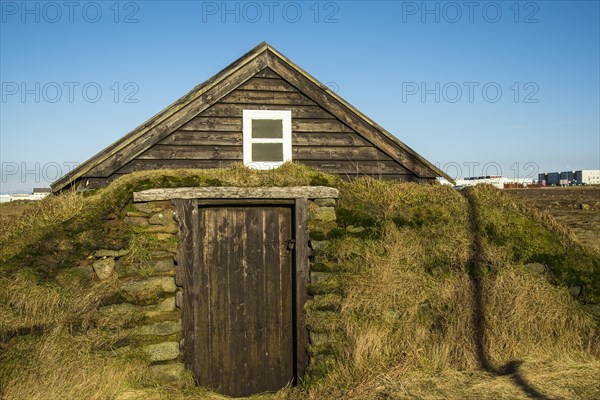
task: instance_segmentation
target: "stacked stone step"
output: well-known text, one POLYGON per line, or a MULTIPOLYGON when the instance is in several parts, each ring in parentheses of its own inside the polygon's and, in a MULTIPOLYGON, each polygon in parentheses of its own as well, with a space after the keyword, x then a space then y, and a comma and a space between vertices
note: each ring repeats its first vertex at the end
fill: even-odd
POLYGON ((340 283, 339 268, 328 263, 325 255, 328 248, 331 244, 330 235, 337 228, 335 208, 336 204, 336 199, 316 199, 309 202, 310 219, 309 224, 310 245, 312 252, 310 266, 310 280, 309 291, 310 299, 305 306, 306 319, 309 332, 310 344, 308 350, 310 357, 309 373, 314 379, 323 375, 335 365, 340 346, 344 339, 341 332, 340 313, 342 298, 342 292, 340 283))

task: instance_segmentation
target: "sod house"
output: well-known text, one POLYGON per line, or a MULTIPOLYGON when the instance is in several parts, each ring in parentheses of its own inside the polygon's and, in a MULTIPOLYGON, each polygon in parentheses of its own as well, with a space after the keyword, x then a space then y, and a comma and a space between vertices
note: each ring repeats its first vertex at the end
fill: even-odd
MULTIPOLYGON (((159 371, 191 371, 197 383, 235 397, 276 390, 302 381, 307 367, 326 369, 332 358, 330 342, 336 341, 337 329, 314 329, 305 319, 305 310, 311 303, 334 315, 339 309, 339 295, 333 274, 318 262, 319 252, 329 244, 328 234, 336 229, 338 189, 310 180, 310 186, 289 186, 239 187, 216 184, 211 187, 155 187, 134 193, 128 208, 117 216, 137 235, 155 235, 153 242, 177 242, 174 248, 156 254, 150 276, 120 271, 121 258, 129 249, 100 249, 95 253, 94 272, 97 280, 120 277, 125 303, 106 305, 109 315, 132 309, 162 313, 162 320, 131 331, 149 357, 150 367, 159 371)), ((303 169, 302 164, 344 179, 363 176, 412 182, 430 182, 445 174, 264 42, 231 65, 52 185, 53 192, 101 188, 122 175, 146 170, 226 168, 240 163, 257 170, 303 169)))

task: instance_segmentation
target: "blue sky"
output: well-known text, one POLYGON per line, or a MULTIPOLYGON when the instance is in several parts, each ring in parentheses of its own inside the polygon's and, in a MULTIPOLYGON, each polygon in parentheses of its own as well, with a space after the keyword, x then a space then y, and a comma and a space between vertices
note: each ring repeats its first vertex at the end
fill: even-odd
POLYGON ((0 192, 48 185, 60 173, 85 160, 131 130, 264 40, 269 43, 392 133, 452 176, 495 174, 523 177, 550 170, 600 169, 600 9, 598 1, 476 1, 472 2, 352 1, 259 1, 251 2, 191 1, 124 1, 26 2, 1 0, 0 37, 0 81, 2 85, 0 104, 0 157, 2 171, 0 192))

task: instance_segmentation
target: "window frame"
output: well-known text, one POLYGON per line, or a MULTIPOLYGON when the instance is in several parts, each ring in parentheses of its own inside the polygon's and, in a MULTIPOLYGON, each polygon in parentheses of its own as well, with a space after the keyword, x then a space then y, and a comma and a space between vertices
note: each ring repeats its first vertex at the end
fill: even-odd
POLYGON ((261 170, 267 170, 276 168, 284 163, 292 160, 292 138, 291 115, 291 110, 245 110, 243 112, 243 164, 251 168, 261 170), (252 138, 252 121, 258 119, 273 119, 282 121, 282 138, 252 138), (252 161, 252 144, 256 143, 281 143, 283 147, 283 161, 252 161))

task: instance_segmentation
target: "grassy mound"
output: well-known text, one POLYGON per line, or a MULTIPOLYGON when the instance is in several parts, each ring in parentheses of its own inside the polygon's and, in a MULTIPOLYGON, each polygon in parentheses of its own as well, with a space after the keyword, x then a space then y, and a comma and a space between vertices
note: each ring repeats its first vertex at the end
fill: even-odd
POLYGON ((254 171, 241 167, 224 170, 186 170, 145 172, 122 177, 104 189, 85 194, 69 193, 42 200, 20 218, 5 222, 0 233, 0 394, 7 399, 69 399, 154 398, 219 398, 192 385, 190 381, 178 388, 159 388, 145 377, 141 354, 115 351, 95 316, 98 307, 114 290, 110 283, 89 284, 71 267, 98 247, 119 249, 140 238, 124 226, 99 221, 127 209, 132 192, 154 187, 325 185, 339 187, 338 228, 330 233, 331 243, 318 260, 322 267, 336 272, 342 298, 341 311, 326 318, 307 307, 307 322, 314 327, 325 324, 336 327, 340 340, 332 351, 335 360, 326 371, 314 371, 301 387, 279 391, 274 398, 336 399, 341 398, 525 398, 528 389, 563 398, 592 398, 600 396, 600 389, 592 384, 600 371, 600 345, 598 325, 569 294, 567 286, 582 285, 582 302, 596 302, 599 295, 600 256, 578 243, 568 231, 545 214, 537 213, 490 187, 477 187, 463 194, 444 186, 408 184, 361 179, 349 183, 292 163, 274 171, 254 171), (532 263, 544 264, 546 271, 532 272, 526 265, 532 263))

